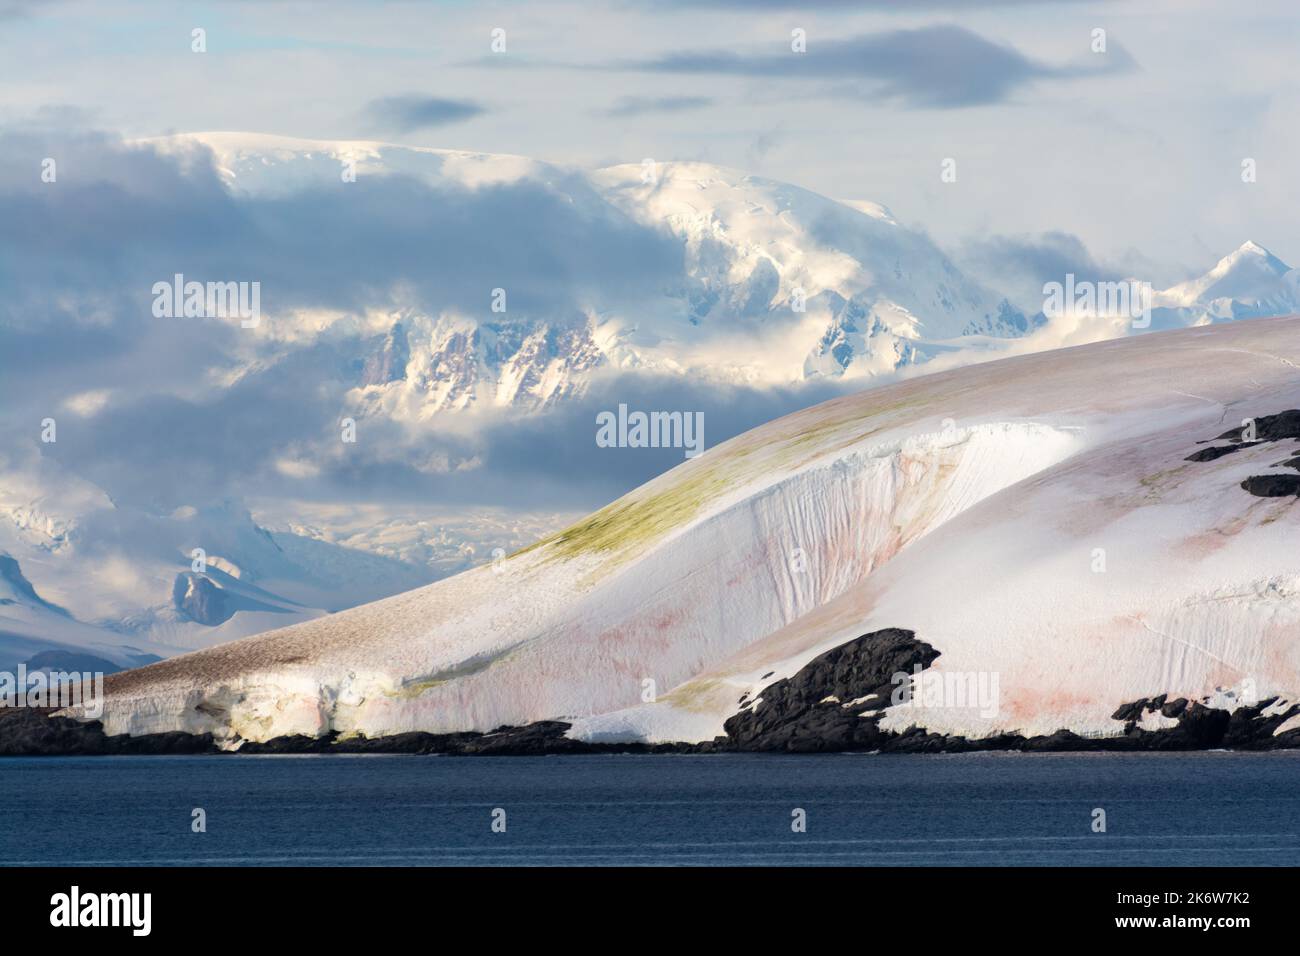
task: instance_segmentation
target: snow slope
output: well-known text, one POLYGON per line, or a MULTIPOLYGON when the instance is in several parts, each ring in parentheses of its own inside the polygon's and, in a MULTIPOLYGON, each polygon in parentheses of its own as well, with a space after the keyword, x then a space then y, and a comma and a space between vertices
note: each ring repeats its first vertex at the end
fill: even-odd
POLYGON ((1257 499, 1238 486, 1243 477, 1267 472, 1293 445, 1259 444, 1206 463, 1185 457, 1240 420, 1300 406, 1300 318, 1201 327, 1054 351, 932 375, 846 397, 779 419, 709 450, 554 536, 505 560, 376 603, 110 677, 105 718, 109 732, 212 731, 231 745, 291 733, 483 730, 549 718, 572 720, 572 734, 587 739, 701 740, 716 736, 740 699, 843 641, 882 627, 907 627, 940 651, 939 671, 999 674, 1002 704, 990 715, 955 709, 890 711, 885 720, 978 736, 1002 731, 1116 733, 1115 706, 1147 695, 1300 698, 1300 568, 1294 543, 1300 515, 1295 497, 1257 499))

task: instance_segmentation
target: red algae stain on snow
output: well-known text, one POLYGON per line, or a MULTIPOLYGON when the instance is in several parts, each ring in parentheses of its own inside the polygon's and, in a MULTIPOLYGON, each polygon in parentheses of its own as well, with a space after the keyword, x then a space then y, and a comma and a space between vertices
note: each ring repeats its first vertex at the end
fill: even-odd
POLYGON ((1289 684, 1288 690, 1293 694, 1300 694, 1300 632, 1300 622, 1268 626, 1261 636, 1261 643, 1264 650, 1264 660, 1261 672, 1277 675, 1284 673, 1289 684))
POLYGON ((1226 546, 1235 532, 1216 528, 1188 536, 1173 546, 1171 551, 1175 556, 1194 560, 1206 558, 1226 546))
POLYGON ((645 622, 646 626, 658 632, 666 632, 682 623, 685 619, 685 613, 680 609, 667 611, 649 616, 645 622))
POLYGON ((1001 722, 1006 726, 1027 725, 1045 714, 1088 711, 1113 706, 1110 701, 1098 701, 1095 696, 1068 692, 1058 687, 1043 689, 1022 685, 1009 688, 1003 686, 999 703, 1001 722))
POLYGON ((1230 519, 1217 526, 1189 536, 1177 544, 1171 549, 1173 553, 1179 556, 1195 559, 1208 557, 1231 543, 1237 535, 1256 524, 1257 513, 1253 509, 1247 514, 1230 519))

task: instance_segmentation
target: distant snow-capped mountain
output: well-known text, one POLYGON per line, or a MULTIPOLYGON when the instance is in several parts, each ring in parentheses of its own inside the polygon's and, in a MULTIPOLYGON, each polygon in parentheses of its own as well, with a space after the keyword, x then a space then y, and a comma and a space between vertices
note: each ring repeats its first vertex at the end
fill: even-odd
POLYGON ((570 514, 531 514, 475 509, 440 515, 435 507, 412 514, 361 501, 350 505, 266 502, 255 519, 244 504, 230 500, 178 508, 168 513, 118 503, 99 488, 27 443, 0 450, 0 672, 34 660, 93 659, 95 669, 119 669, 313 618, 410 589, 504 556, 562 525, 570 514))
POLYGON ((183 506, 166 515, 116 503, 99 489, 30 448, 17 447, 0 457, 0 671, 43 654, 87 653, 109 668, 125 667, 320 616, 425 584, 517 549, 561 524, 567 515, 514 515, 480 510, 436 520, 429 514, 395 514, 367 505, 333 507, 301 503, 254 518, 243 505, 229 500, 201 507, 183 506))
POLYGON ((1247 241, 1236 250, 1223 258, 1204 275, 1175 285, 1153 296, 1153 327, 1160 328, 1207 324, 1222 321, 1300 313, 1300 270, 1294 269, 1254 241, 1247 241))
MULTIPOLYGON (((431 248, 426 266, 435 288, 394 309, 392 290, 377 290, 373 307, 272 315, 267 337, 272 349, 335 348, 354 411, 410 422, 446 412, 503 409, 538 411, 585 393, 594 374, 633 369, 750 385, 788 385, 814 379, 871 379, 918 367, 937 356, 965 352, 975 358, 1026 350, 1014 343, 1050 322, 1042 313, 1030 317, 965 273, 923 233, 901 226, 885 206, 869 200, 833 200, 795 186, 703 163, 681 162, 629 164, 582 172, 523 157, 353 141, 316 141, 247 133, 200 133, 151 141, 157 149, 208 153, 233 196, 280 199, 315 190, 337 197, 344 177, 419 183, 428 216, 455 219, 472 200, 472 223, 486 235, 463 238, 489 263, 516 233, 541 240, 525 263, 512 262, 468 304, 438 293, 438 279, 454 285, 444 251, 431 248), (635 231, 668 242, 669 267, 659 260, 651 287, 628 286, 615 275, 579 282, 582 262, 597 261, 605 246, 623 244, 635 231), (540 277, 555 294, 511 305, 515 289, 540 277), (547 203, 557 202, 575 217, 550 235, 547 203)), ((1247 242, 1204 275, 1153 295, 1153 330, 1300 310, 1300 275, 1255 242, 1247 242)))
POLYGON ((430 581, 436 576, 420 566, 287 533, 273 534, 254 522, 246 510, 229 501, 162 514, 116 504, 103 492, 32 449, 16 448, 0 457, 0 635, 0 669, 10 668, 38 653, 68 649, 90 653, 115 666, 139 663, 139 655, 164 656, 326 613, 430 581))
POLYGON ((789 377, 872 375, 926 360, 925 342, 970 335, 1017 336, 1029 330, 1025 317, 996 295, 962 273, 926 236, 900 226, 885 207, 869 202, 837 202, 801 188, 700 163, 671 163, 649 173, 644 166, 619 166, 597 171, 591 177, 602 195, 633 218, 652 228, 666 228, 685 243, 685 271, 691 292, 689 320, 693 325, 785 324, 816 335, 799 365, 784 370, 789 377))
MULTIPOLYGON (((541 409, 584 391, 589 374, 602 368, 635 368, 732 382, 786 384, 816 377, 869 377, 924 362, 932 353, 930 344, 972 335, 1016 338, 1030 330, 1026 317, 962 271, 923 234, 903 227, 879 203, 831 200, 797 187, 702 163, 624 165, 583 173, 528 159, 362 142, 325 142, 225 133, 184 135, 161 142, 162 149, 207 148, 234 195, 279 196, 303 189, 336 189, 345 167, 361 177, 410 178, 427 186, 433 209, 459 195, 526 184, 557 198, 581 216, 585 232, 556 237, 555 261, 535 266, 564 274, 571 260, 597 253, 611 231, 639 230, 666 243, 676 261, 650 292, 622 288, 613 280, 599 288, 573 287, 541 309, 508 305, 517 275, 500 274, 505 309, 496 311, 492 288, 481 289, 481 309, 425 300, 399 311, 378 308, 363 315, 298 317, 299 329, 284 330, 288 317, 274 317, 276 340, 300 346, 339 322, 356 323, 368 342, 355 378, 354 398, 361 410, 419 419, 442 411, 500 407, 541 409)), ((499 229, 528 232, 544 224, 528 220, 539 211, 521 202, 499 229)))

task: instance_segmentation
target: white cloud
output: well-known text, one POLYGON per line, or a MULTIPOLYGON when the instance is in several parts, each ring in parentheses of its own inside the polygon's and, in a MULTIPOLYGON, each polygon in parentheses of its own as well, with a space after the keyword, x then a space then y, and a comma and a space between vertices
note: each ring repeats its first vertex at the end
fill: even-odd
POLYGON ((111 389, 98 389, 82 392, 71 396, 62 403, 63 408, 81 417, 89 417, 95 415, 107 405, 112 393, 111 389))
POLYGON ((317 477, 320 473, 320 467, 314 463, 300 459, 279 458, 275 463, 275 470, 286 477, 303 479, 317 477))

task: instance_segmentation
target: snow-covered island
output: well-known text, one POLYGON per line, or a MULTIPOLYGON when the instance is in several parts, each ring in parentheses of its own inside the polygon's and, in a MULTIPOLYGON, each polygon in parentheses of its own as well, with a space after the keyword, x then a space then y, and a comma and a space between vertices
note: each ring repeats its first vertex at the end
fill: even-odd
POLYGON ((99 746, 147 748, 143 735, 165 735, 168 748, 543 752, 597 748, 916 749, 1107 747, 1294 746, 1300 738, 1300 575, 1297 439, 1300 427, 1300 317, 1191 328, 1012 358, 881 387, 791 414, 708 450, 575 524, 497 562, 384 600, 109 676, 99 746), (993 698, 956 702, 941 689, 946 685, 997 690, 993 698), (901 671, 918 696, 894 694, 901 671))

